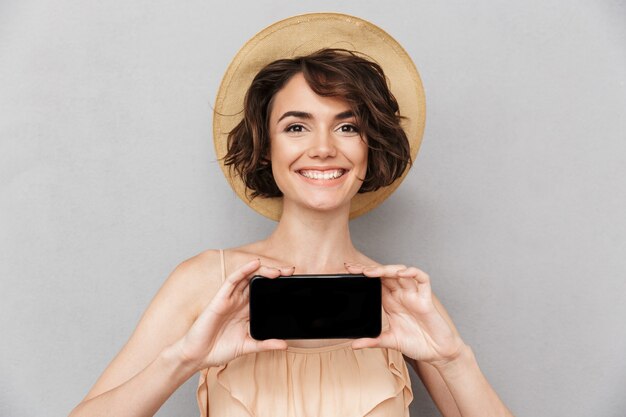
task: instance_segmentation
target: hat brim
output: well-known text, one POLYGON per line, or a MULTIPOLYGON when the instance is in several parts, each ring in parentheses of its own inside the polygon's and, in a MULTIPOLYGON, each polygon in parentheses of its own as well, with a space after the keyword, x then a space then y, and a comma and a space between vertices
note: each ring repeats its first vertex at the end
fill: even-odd
MULTIPOLYGON (((399 43, 383 30, 371 23, 356 17, 335 13, 314 13, 291 17, 273 24, 252 37, 240 50, 229 65, 219 88, 214 109, 213 126, 215 150, 222 170, 233 189, 243 201, 260 214, 274 220, 279 220, 282 210, 282 198, 269 198, 257 197, 251 200, 245 186, 239 177, 232 174, 230 168, 224 165, 224 158, 227 152, 227 135, 242 120, 245 95, 253 79, 262 68, 275 60, 306 55, 324 48, 341 48, 362 53, 381 66, 385 73, 389 87, 398 102, 401 115, 406 118, 401 122, 410 144, 412 161, 416 157, 423 135, 425 120, 425 98, 421 79, 413 61, 399 43)), ((381 203, 397 188, 408 172, 407 169, 403 175, 390 185, 373 192, 358 194, 351 201, 350 215, 351 219, 370 211, 381 203)))

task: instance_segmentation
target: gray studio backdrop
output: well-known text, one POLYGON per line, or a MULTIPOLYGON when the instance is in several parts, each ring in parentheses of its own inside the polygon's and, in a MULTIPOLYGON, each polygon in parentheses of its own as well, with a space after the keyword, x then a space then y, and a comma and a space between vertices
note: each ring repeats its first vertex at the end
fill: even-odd
MULTIPOLYGON (((413 170, 395 194, 378 209, 351 222, 356 245, 381 262, 414 264, 431 274, 435 290, 449 310, 467 343, 473 347, 483 370, 503 399, 518 416, 626 416, 626 283, 626 226, 623 213, 626 202, 626 5, 624 1, 476 1, 432 2, 404 1, 295 2, 286 0, 243 2, 93 1, 1 0, 0 5, 0 413, 1 417, 64 416, 78 403, 129 336, 143 311, 170 271, 181 261, 208 248, 225 248, 264 237, 275 225, 247 208, 229 188, 216 163, 211 134, 211 104, 229 60, 250 36, 280 18, 311 11, 335 11, 358 15, 379 25, 400 41, 418 65, 426 90, 428 111, 424 142, 413 170)), ((158 416, 197 416, 194 376, 162 407, 158 416)), ((415 399, 410 409, 413 416, 438 415, 414 374, 415 399)))

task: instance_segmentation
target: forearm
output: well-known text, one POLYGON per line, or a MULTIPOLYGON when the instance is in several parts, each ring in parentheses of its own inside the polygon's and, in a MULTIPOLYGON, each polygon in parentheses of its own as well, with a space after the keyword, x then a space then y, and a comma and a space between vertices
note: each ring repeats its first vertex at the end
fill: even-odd
POLYGON ((197 371, 194 368, 180 360, 175 350, 170 347, 162 351, 156 359, 140 372, 120 386, 81 403, 72 411, 69 417, 104 417, 108 416, 121 417, 144 417, 153 416, 172 394, 197 371))
POLYGON ((436 367, 446 384, 455 401, 460 412, 463 417, 500 417, 502 416, 513 417, 513 415, 500 399, 487 380, 480 369, 473 353, 469 346, 465 346, 460 355, 452 361, 436 367))

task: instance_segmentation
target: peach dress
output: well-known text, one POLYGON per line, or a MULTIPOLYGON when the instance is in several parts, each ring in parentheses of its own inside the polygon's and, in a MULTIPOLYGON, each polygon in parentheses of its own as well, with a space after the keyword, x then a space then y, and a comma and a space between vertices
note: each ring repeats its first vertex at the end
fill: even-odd
MULTIPOLYGON (((351 341, 334 345, 314 348, 290 347, 285 351, 269 351, 241 356, 224 365, 201 370, 197 394, 197 399, 201 417, 311 417, 315 416, 352 417, 362 416, 379 417, 409 417, 408 407, 413 398, 410 380, 405 360, 400 352, 391 349, 377 348, 354 350, 350 347, 351 341)), ((222 281, 225 277, 223 251, 221 251, 222 271, 222 281)))

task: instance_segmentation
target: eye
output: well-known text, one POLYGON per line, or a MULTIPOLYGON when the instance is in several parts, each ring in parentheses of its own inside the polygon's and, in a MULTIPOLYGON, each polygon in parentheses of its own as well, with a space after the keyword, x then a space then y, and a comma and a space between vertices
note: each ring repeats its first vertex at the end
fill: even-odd
POLYGON ((305 129, 303 125, 299 124, 292 124, 290 125, 289 125, 285 128, 285 132, 296 133, 300 133, 304 132, 305 129))
POLYGON ((357 126, 353 124, 349 123, 347 123, 339 126, 337 130, 342 133, 351 134, 359 134, 359 130, 357 126))

